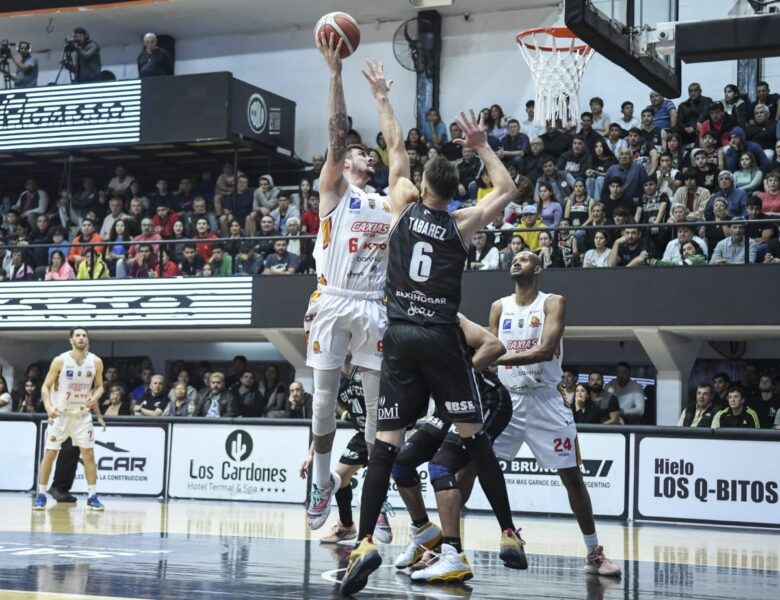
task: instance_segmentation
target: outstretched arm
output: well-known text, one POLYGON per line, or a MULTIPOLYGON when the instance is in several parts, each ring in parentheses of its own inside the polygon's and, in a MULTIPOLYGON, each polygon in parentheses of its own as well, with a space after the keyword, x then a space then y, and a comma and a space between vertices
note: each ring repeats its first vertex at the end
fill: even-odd
POLYGON ((319 214, 322 219, 335 209, 339 200, 346 190, 347 182, 343 174, 347 145, 348 121, 341 74, 342 66, 340 52, 343 42, 340 38, 336 44, 334 33, 327 37, 323 32, 317 41, 317 46, 330 70, 329 114, 328 123, 329 135, 327 160, 323 166, 319 179, 320 197, 319 214))
POLYGON ((488 194, 474 207, 457 211, 453 215, 463 238, 468 240, 477 231, 482 229, 494 220, 517 195, 517 191, 514 182, 502 162, 488 144, 483 121, 478 121, 472 109, 469 118, 461 111, 461 118, 456 122, 465 135, 465 140, 453 140, 457 144, 467 146, 475 150, 487 170, 494 187, 493 191, 488 194))
POLYGON ((410 179, 410 166, 404 143, 402 130, 394 113, 388 94, 393 82, 385 77, 382 63, 372 60, 367 60, 367 68, 361 71, 369 83, 371 92, 375 99, 377 107, 380 127, 387 145, 389 161, 389 183, 393 213, 393 221, 398 219, 407 205, 418 197, 417 191, 410 179))

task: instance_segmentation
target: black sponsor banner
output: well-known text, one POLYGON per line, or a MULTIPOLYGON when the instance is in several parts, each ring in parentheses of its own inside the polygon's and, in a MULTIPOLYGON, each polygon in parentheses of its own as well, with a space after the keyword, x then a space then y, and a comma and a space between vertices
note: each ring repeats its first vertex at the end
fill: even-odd
POLYGON ((231 106, 231 133, 287 150, 291 152, 294 150, 295 126, 295 103, 292 101, 234 78, 232 81, 230 98, 231 106))

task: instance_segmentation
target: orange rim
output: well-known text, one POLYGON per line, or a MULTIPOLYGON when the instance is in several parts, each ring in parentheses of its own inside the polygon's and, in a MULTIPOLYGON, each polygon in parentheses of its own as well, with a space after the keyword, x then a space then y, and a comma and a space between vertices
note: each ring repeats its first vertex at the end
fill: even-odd
POLYGON ((586 44, 563 47, 537 46, 524 39, 539 33, 546 34, 558 39, 578 39, 577 35, 569 29, 565 27, 549 27, 547 28, 537 28, 521 31, 516 36, 516 42, 531 50, 537 50, 545 52, 551 52, 556 51, 560 52, 567 51, 583 54, 591 48, 586 44))

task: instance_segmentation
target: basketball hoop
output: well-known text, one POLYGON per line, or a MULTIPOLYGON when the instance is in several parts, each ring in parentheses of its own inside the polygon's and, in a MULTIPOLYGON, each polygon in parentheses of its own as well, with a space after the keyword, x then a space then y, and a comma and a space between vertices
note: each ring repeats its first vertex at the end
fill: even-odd
POLYGON ((582 76, 594 52, 592 48, 580 41, 572 31, 564 27, 534 28, 516 34, 518 47, 530 69, 536 89, 534 124, 543 125, 548 121, 560 119, 565 123, 579 124, 580 109, 579 104, 579 92, 582 76))

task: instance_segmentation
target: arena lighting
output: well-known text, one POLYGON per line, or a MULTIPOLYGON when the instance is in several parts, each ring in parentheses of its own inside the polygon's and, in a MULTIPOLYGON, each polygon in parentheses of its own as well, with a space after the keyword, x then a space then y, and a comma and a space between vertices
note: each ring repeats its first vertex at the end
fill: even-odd
POLYGON ((0 150, 85 146, 113 143, 131 143, 140 141, 141 115, 141 79, 101 83, 0 91, 0 150))
POLYGON ((443 7, 452 6, 454 0, 409 0, 409 3, 416 9, 430 9, 443 7))

